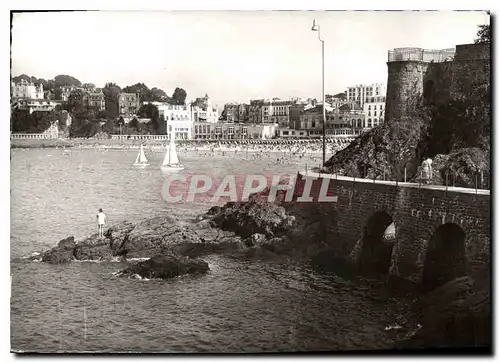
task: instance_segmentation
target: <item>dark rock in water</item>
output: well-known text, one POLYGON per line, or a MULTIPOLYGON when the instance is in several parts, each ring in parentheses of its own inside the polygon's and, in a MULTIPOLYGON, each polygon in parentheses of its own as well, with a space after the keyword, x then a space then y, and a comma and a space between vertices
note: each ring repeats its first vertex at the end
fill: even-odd
POLYGON ((57 264, 66 263, 70 262, 73 258, 73 249, 75 245, 74 237, 70 236, 60 241, 57 246, 50 250, 46 251, 42 254, 42 261, 52 264, 57 264))
POLYGON ((216 215, 220 213, 222 211, 222 207, 220 206, 214 206, 209 209, 209 211, 205 214, 210 215, 216 215))
POLYGON ((196 259, 184 257, 180 257, 171 255, 158 255, 148 260, 140 262, 121 271, 120 274, 129 276, 138 275, 144 278, 159 278, 166 279, 186 274, 203 273, 207 272, 209 269, 208 263, 200 259, 196 259))
POLYGON ((74 247, 73 252, 74 255, 77 260, 107 260, 111 259, 113 255, 112 250, 110 246, 110 240, 107 238, 99 238, 97 234, 91 236, 84 240, 80 242, 74 247))
POLYGON ((256 202, 229 202, 223 207, 221 212, 215 216, 212 220, 221 229, 235 232, 236 234, 245 238, 257 233, 270 237, 286 233, 287 230, 293 226, 295 219, 293 216, 288 215, 284 207, 272 203, 256 202))
POLYGON ((260 233, 255 233, 245 239, 244 244, 249 247, 256 246, 260 247, 261 246, 265 243, 267 239, 265 235, 260 233))
POLYGON ((123 221, 125 222, 120 223, 109 228, 103 235, 110 240, 110 247, 114 254, 118 254, 123 245, 126 241, 131 231, 135 228, 135 224, 127 221, 123 221))
POLYGON ((75 247, 76 243, 74 237, 75 236, 71 236, 59 241, 57 247, 64 249, 71 249, 75 247))
POLYGON ((149 257, 160 253, 167 247, 187 242, 198 241, 199 239, 195 232, 181 223, 170 217, 158 216, 138 223, 130 232, 117 252, 121 255, 127 255, 127 257, 149 257))
POLYGON ((397 348, 427 348, 442 347, 450 348, 455 347, 459 348, 470 347, 491 347, 491 302, 489 290, 474 291, 474 282, 471 278, 466 276, 454 280, 428 293, 417 303, 415 321, 418 321, 421 327, 417 330, 407 339, 398 343, 397 348))
POLYGON ((60 242, 58 246, 47 252, 44 260, 63 261, 68 261, 74 258, 78 260, 108 260, 114 257, 134 258, 168 254, 196 257, 204 254, 242 251, 246 248, 241 239, 254 235, 254 237, 245 242, 250 246, 256 246, 265 248, 271 251, 279 250, 278 246, 282 244, 283 238, 294 222, 294 217, 287 214, 284 208, 275 204, 250 202, 237 204, 229 203, 223 207, 212 208, 210 213, 219 213, 212 217, 207 217, 198 221, 179 221, 169 216, 159 215, 137 223, 123 222, 108 228, 104 233, 104 237, 100 238, 94 234, 76 243, 72 237, 60 242))
POLYGON ((45 262, 52 264, 59 264, 66 263, 70 262, 73 258, 73 251, 71 250, 65 249, 55 248, 46 252, 42 255, 42 261, 45 262))

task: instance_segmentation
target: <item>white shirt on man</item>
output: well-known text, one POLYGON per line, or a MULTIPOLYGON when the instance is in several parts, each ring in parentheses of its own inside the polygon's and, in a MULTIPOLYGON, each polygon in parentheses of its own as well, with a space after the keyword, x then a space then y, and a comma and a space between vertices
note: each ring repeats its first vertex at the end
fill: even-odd
POLYGON ((106 216, 104 212, 99 212, 97 216, 99 226, 100 225, 104 225, 106 222, 106 216))

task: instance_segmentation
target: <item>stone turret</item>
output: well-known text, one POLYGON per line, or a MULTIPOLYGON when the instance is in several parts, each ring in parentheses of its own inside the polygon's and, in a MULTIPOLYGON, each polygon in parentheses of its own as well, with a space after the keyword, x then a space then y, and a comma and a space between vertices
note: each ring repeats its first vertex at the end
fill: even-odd
POLYGON ((409 113, 409 109, 414 106, 418 99, 423 94, 424 86, 424 77, 430 64, 434 62, 443 62, 452 59, 455 52, 454 48, 439 50, 427 50, 419 48, 398 48, 388 52, 388 75, 386 101, 385 112, 386 118, 386 122, 399 119, 409 113))

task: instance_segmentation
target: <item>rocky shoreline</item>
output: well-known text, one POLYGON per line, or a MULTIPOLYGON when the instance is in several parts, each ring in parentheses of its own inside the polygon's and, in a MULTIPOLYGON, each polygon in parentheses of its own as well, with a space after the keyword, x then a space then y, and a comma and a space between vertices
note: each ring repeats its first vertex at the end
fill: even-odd
MULTIPOLYGON (((61 240, 57 246, 38 255, 43 262, 55 264, 68 263, 74 260, 92 260, 109 261, 119 259, 127 260, 141 258, 146 260, 131 265, 119 272, 120 276, 151 278, 169 278, 185 274, 206 273, 210 268, 201 258, 207 254, 220 254, 235 257, 266 259, 304 260, 310 263, 313 268, 322 272, 333 272, 340 277, 351 278, 359 274, 356 263, 349 257, 350 251, 342 251, 322 239, 320 221, 322 217, 320 207, 312 202, 307 205, 283 202, 284 194, 278 194, 277 203, 267 203, 267 191, 251 196, 249 202, 231 202, 221 207, 213 207, 206 213, 191 221, 180 221, 167 215, 158 215, 136 224, 125 221, 106 229, 103 239, 93 235, 77 242, 71 237, 61 240)), ((394 331, 395 349, 415 349, 434 347, 491 347, 490 301, 488 288, 478 288, 470 277, 459 278, 431 291, 423 292, 406 281, 398 281, 383 275, 387 296, 392 296, 395 290, 399 296, 404 295, 404 313, 397 323, 405 327, 394 331)))

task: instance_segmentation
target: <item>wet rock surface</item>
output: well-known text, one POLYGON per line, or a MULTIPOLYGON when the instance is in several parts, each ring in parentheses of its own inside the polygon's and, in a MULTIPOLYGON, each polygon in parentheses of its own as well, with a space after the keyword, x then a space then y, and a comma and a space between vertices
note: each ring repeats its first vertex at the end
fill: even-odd
POLYGON ((116 224, 104 231, 104 238, 94 234, 76 242, 72 236, 63 240, 55 247, 42 253, 42 261, 50 263, 67 263, 74 259, 79 260, 109 260, 116 257, 131 258, 143 258, 168 253, 194 257, 212 253, 227 253, 245 248, 241 238, 233 232, 215 227, 213 223, 209 218, 194 222, 178 221, 168 216, 156 216, 136 224, 126 221, 116 224))
POLYGON ((128 267, 120 272, 119 275, 124 276, 134 277, 137 275, 143 278, 149 279, 156 278, 167 279, 182 275, 204 273, 208 271, 209 267, 208 263, 200 259, 180 256, 168 255, 159 255, 151 258, 151 259, 137 263, 128 267))
POLYGON ((235 232, 238 235, 245 238, 255 234, 261 234, 268 238, 286 233, 288 229, 292 227, 294 222, 294 216, 288 215, 284 207, 273 203, 268 203, 256 201, 250 202, 231 202, 226 204, 219 213, 218 213, 211 219, 219 228, 235 232))
POLYGON ((466 276, 451 281, 421 296, 411 307, 410 318, 413 328, 407 335, 396 344, 396 348, 404 349, 427 348, 460 348, 471 347, 491 349, 491 302, 489 289, 476 289, 474 282, 470 277, 466 276))
POLYGON ((57 264, 66 263, 70 262, 73 258, 73 250, 76 244, 73 235, 60 241, 57 246, 50 250, 46 251, 42 254, 42 261, 52 264, 57 264))

